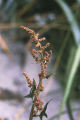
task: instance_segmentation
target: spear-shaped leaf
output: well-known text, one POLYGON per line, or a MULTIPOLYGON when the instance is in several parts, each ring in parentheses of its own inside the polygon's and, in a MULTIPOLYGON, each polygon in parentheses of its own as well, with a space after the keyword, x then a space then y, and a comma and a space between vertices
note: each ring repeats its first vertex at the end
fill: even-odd
POLYGON ((53 76, 53 73, 49 73, 48 75, 47 73, 46 79, 48 79, 52 74, 53 76))
POLYGON ((45 105, 43 111, 40 113, 39 118, 40 116, 40 120, 42 120, 42 119, 45 115, 46 119, 48 117, 46 113, 47 107, 49 103, 52 99, 48 101, 45 105))

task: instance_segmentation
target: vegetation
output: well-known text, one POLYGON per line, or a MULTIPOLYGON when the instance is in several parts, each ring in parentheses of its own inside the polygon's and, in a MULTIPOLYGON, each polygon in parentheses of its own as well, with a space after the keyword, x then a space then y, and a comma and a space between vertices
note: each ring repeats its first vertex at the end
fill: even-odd
MULTIPOLYGON (((45 107, 48 103, 43 107, 42 105, 42 101, 38 98, 40 93, 39 87, 41 87, 43 92, 43 90, 42 81, 45 77, 48 78, 51 76, 55 76, 56 79, 57 77, 58 84, 59 82, 61 86, 63 91, 65 91, 62 100, 59 110, 59 112, 57 115, 53 115, 49 120, 52 120, 56 118, 60 120, 63 114, 68 114, 70 120, 74 120, 73 112, 75 111, 79 111, 80 109, 72 108, 71 103, 73 100, 77 102, 80 102, 80 76, 79 78, 80 70, 80 19, 80 14, 79 16, 80 8, 80 0, 41 0, 11 0, 3 0, 1 6, 0 10, 1 14, 1 22, 0 27, 1 35, 4 34, 5 36, 7 35, 8 42, 16 41, 16 44, 20 42, 27 45, 28 41, 30 44, 30 48, 29 50, 36 62, 40 62, 38 63, 41 64, 41 74, 39 74, 39 84, 36 83, 36 80, 31 81, 27 74, 23 73, 26 78, 30 88, 31 88, 30 93, 25 97, 33 99, 32 100, 32 108, 30 116, 30 120, 34 117, 40 117, 40 119, 43 119, 43 115, 47 117, 45 109, 45 107), (53 51, 53 58, 51 62, 52 69, 48 74, 47 76, 44 69, 46 69, 44 57, 47 55, 48 59, 52 53, 53 51), (18 27, 22 25, 23 25, 21 28, 25 29, 29 34, 30 35, 26 35, 26 32, 25 32, 18 27), (37 108, 34 102, 34 99, 36 100, 35 102, 39 102, 38 107, 40 107, 41 108, 37 108), (45 45, 45 38, 42 36, 46 36, 47 40, 49 43, 45 45), (39 33, 41 35, 35 34, 37 33, 32 30, 33 29, 39 33), (46 47, 48 47, 50 42, 50 47, 48 48, 46 53, 46 47), (67 111, 63 110, 66 105, 67 111), (52 52, 50 50, 49 54, 48 52, 51 48, 52 52), (28 26, 29 27, 22 27, 24 26, 28 26), (37 58, 36 54, 39 55, 37 58), (40 36, 41 38, 38 37, 40 36), (33 42, 31 41, 34 40, 33 42)), ((49 97, 54 98, 56 94, 60 92, 62 90, 58 89, 60 90, 52 90, 48 92, 46 96, 49 97)), ((7 46, 6 44, 7 53, 11 53, 7 46)), ((6 51, 4 47, 1 48, 5 51, 6 51)))
POLYGON ((28 85, 30 86, 27 86, 31 88, 30 93, 26 96, 24 97, 31 98, 32 100, 32 106, 30 114, 30 116, 29 120, 32 120, 34 116, 35 117, 40 117, 41 120, 42 120, 43 116, 44 116, 48 117, 47 116, 46 112, 47 106, 49 102, 44 106, 44 108, 42 107, 43 103, 43 101, 39 99, 40 92, 44 90, 43 83, 43 79, 46 78, 47 74, 45 71, 47 69, 47 65, 49 62, 50 57, 52 53, 51 49, 49 52, 49 53, 45 50, 48 46, 49 48, 50 43, 47 43, 47 44, 43 46, 41 43, 42 41, 46 40, 44 37, 40 39, 39 38, 39 34, 37 34, 32 30, 26 27, 22 26, 20 27, 24 29, 27 31, 27 32, 31 34, 30 41, 30 46, 34 45, 35 47, 35 49, 31 49, 31 46, 29 49, 30 53, 31 51, 32 56, 38 64, 39 62, 41 66, 41 73, 39 75, 39 82, 37 86, 35 79, 34 81, 34 78, 32 82, 26 73, 24 73, 22 74, 26 77, 28 85), (35 55, 36 53, 38 56, 38 57, 35 55), (40 111, 40 115, 39 113, 40 111))

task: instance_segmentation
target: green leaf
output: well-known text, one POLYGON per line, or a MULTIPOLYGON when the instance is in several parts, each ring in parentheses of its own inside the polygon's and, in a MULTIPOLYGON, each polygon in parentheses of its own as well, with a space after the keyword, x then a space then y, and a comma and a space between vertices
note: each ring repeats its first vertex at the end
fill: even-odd
POLYGON ((74 120, 74 117, 73 116, 71 107, 70 102, 70 98, 68 98, 66 105, 69 118, 71 119, 69 120, 74 120))
POLYGON ((32 98, 34 96, 30 94, 29 94, 24 97, 26 98, 32 98))
POLYGON ((77 48, 75 48, 75 54, 73 50, 72 56, 73 54, 73 59, 70 59, 70 63, 71 63, 68 70, 67 81, 68 81, 66 87, 64 95, 64 98, 60 107, 60 111, 59 115, 58 120, 60 120, 61 115, 65 105, 69 96, 71 89, 74 79, 76 73, 79 65, 80 59, 80 46, 77 48))
POLYGON ((79 26, 76 19, 73 14, 71 10, 67 4, 62 0, 56 0, 56 2, 60 5, 66 16, 68 21, 69 21, 72 32, 76 43, 78 46, 80 43, 80 30, 78 26, 79 26))
POLYGON ((24 97, 26 98, 33 98, 34 95, 32 89, 31 89, 29 94, 24 97))
POLYGON ((36 89, 35 83, 36 85, 36 83, 34 79, 33 80, 32 91, 33 93, 36 89))
POLYGON ((42 120, 42 119, 45 115, 46 119, 48 117, 46 113, 47 107, 49 103, 52 99, 48 101, 45 105, 43 111, 40 113, 39 118, 40 116, 40 120, 42 120))
POLYGON ((27 98, 33 98, 34 96, 34 92, 36 89, 35 83, 36 85, 36 83, 34 79, 33 80, 33 85, 32 86, 29 94, 24 97, 27 98))
POLYGON ((53 73, 49 73, 46 77, 47 80, 52 74, 53 76, 53 73))

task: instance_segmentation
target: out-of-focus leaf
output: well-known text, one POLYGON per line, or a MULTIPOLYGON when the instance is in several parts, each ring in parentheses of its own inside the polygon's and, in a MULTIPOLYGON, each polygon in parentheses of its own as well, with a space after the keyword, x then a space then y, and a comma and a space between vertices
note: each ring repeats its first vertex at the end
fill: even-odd
MULTIPOLYGON (((54 115, 50 118, 47 120, 56 120, 54 119, 58 118, 59 114, 55 114, 57 115, 54 115)), ((74 108, 73 107, 72 112, 76 112, 77 110, 77 112, 80 111, 80 108, 74 108)), ((67 114, 67 111, 63 111, 62 114, 63 115, 67 114)))
POLYGON ((69 120, 74 120, 71 107, 70 103, 70 99, 68 98, 66 105, 68 113, 69 118, 71 119, 69 120))
POLYGON ((19 12, 19 14, 18 12, 19 16, 21 16, 26 13, 28 12, 26 11, 29 11, 32 6, 35 2, 35 0, 30 0, 32 1, 26 4, 25 5, 19 12))
POLYGON ((64 12, 70 24, 72 32, 73 33, 76 44, 79 45, 80 43, 80 29, 79 29, 77 21, 74 16, 71 10, 67 4, 62 0, 56 0, 59 5, 60 5, 64 12))
MULTIPOLYGON (((60 120, 61 115, 63 110, 66 103, 71 90, 72 84, 74 80, 74 77, 77 71, 78 66, 80 61, 80 45, 77 49, 76 47, 75 50, 76 48, 75 53, 73 57, 73 60, 70 66, 69 67, 69 71, 67 77, 67 83, 64 95, 64 98, 60 107, 60 111, 58 120, 60 120)), ((71 61, 70 60, 70 62, 71 62, 71 61)))
MULTIPOLYGON (((75 54, 74 52, 72 62, 69 67, 69 71, 67 77, 67 82, 66 89, 64 94, 64 98, 61 105, 60 110, 60 111, 59 115, 58 120, 60 120, 61 115, 63 110, 68 98, 72 85, 74 78, 75 75, 78 68, 78 67, 80 60, 80 29, 79 29, 77 21, 74 16, 71 10, 67 4, 62 0, 56 0, 59 5, 60 5, 64 12, 66 16, 68 21, 69 21, 73 35, 74 35, 75 43, 76 43, 78 47, 76 48, 75 49, 75 54)), ((71 60, 70 61, 71 63, 71 60)))

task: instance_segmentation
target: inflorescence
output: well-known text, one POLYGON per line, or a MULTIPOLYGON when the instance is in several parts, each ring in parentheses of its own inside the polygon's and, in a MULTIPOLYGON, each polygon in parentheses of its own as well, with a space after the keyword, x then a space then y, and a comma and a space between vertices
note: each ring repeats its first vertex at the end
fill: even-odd
MULTIPOLYGON (((32 112, 32 117, 36 117, 38 113, 42 111, 43 109, 43 102, 44 101, 40 100, 39 96, 41 91, 45 90, 44 89, 42 82, 45 77, 46 79, 47 74, 46 72, 47 66, 50 60, 50 56, 52 55, 52 51, 51 49, 48 53, 46 50, 46 48, 50 46, 50 43, 46 43, 43 47, 42 42, 43 41, 47 40, 46 39, 45 37, 41 38, 39 38, 39 34, 37 32, 37 34, 32 30, 27 27, 21 26, 21 28, 26 30, 30 35, 30 40, 31 46, 29 50, 32 56, 37 63, 40 63, 41 69, 41 71, 38 76, 39 76, 39 81, 38 86, 35 82, 35 86, 36 88, 33 93, 34 95, 34 97, 32 99, 33 104, 32 106, 32 110, 31 114, 32 112), (34 45, 34 49, 33 50, 32 45, 34 45)), ((28 76, 25 72, 23 74, 26 78, 27 79, 28 87, 29 87, 31 88, 33 84, 33 82, 28 76)))

